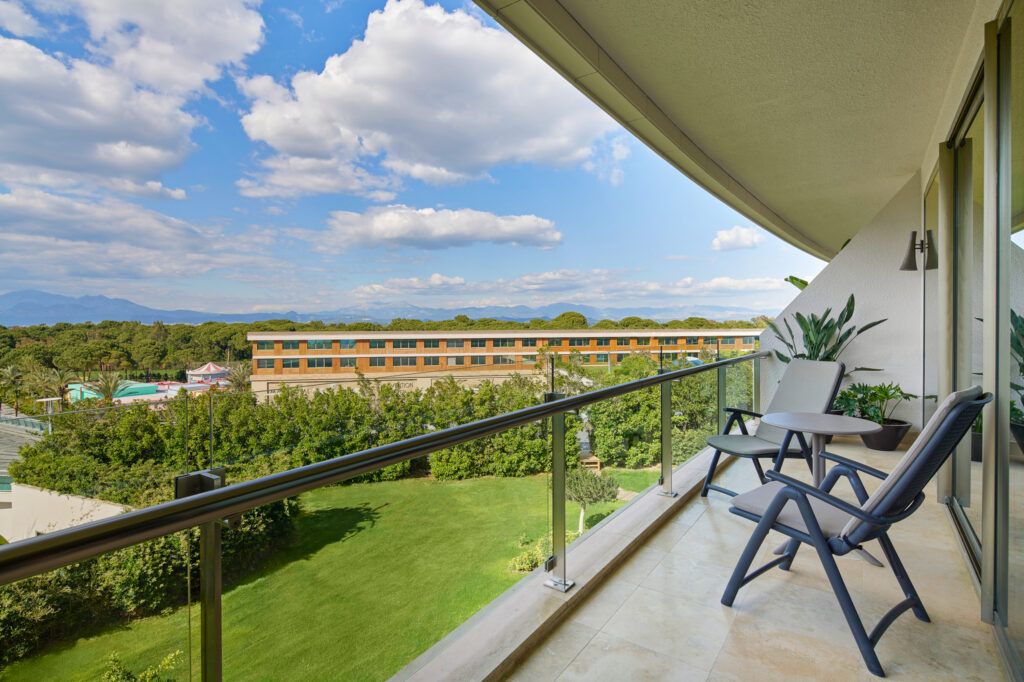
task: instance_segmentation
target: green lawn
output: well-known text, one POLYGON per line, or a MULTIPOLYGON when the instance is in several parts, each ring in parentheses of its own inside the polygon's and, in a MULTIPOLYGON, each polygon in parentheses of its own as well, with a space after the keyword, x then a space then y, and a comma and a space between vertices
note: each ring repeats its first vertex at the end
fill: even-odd
POLYGON ((660 476, 660 468, 642 469, 631 469, 612 467, 603 467, 602 474, 614 477, 622 489, 637 492, 641 492, 649 487, 656 482, 660 476))
MULTIPOLYGON (((223 598, 224 678, 229 680, 382 679, 393 674, 522 577, 507 570, 508 561, 519 552, 518 538, 537 539, 549 529, 547 476, 512 479, 486 478, 449 483, 420 479, 319 489, 303 495, 296 540, 262 571, 227 589, 223 598)), ((102 676, 108 656, 116 651, 129 669, 138 672, 175 650, 188 650, 188 613, 184 607, 166 615, 147 618, 60 646, 10 666, 2 680, 95 680, 102 676)), ((588 507, 589 526, 622 504, 617 502, 588 507)), ((198 675, 198 608, 192 608, 194 674, 198 675)), ((184 656, 174 672, 181 680, 189 677, 184 656)), ((578 518, 578 506, 569 504, 567 518, 578 518)))

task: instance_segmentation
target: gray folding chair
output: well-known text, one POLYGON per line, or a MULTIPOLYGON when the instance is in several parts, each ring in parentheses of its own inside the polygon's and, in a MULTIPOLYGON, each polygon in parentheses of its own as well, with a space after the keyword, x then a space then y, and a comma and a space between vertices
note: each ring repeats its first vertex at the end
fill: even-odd
MULTIPOLYGON (((700 496, 706 497, 710 489, 732 496, 737 494, 733 491, 711 483, 722 452, 751 459, 760 481, 767 482, 759 459, 774 458, 773 471, 779 471, 786 457, 802 457, 811 467, 811 453, 803 434, 796 433, 797 443, 792 442, 793 433, 760 422, 752 435, 748 432, 742 416, 761 417, 759 413, 728 406, 725 410, 729 415, 723 433, 708 437, 705 442, 715 449, 700 496), (734 424, 739 424, 740 434, 730 433, 734 424)), ((765 414, 779 412, 812 412, 823 413, 830 409, 845 371, 844 363, 794 359, 789 363, 765 414)))
POLYGON ((807 543, 815 548, 868 669, 876 675, 885 677, 874 648, 886 630, 908 608, 922 621, 929 622, 929 617, 897 554, 888 534, 890 526, 910 516, 924 501, 923 488, 947 459, 992 395, 975 386, 952 394, 941 404, 920 435, 890 474, 829 453, 821 455, 835 463, 819 489, 777 472, 767 472, 770 482, 734 498, 731 512, 758 523, 734 570, 721 600, 722 604, 730 607, 742 586, 776 566, 788 571, 801 543, 807 543), (874 538, 878 540, 906 598, 886 613, 868 634, 857 612, 834 559, 860 547, 874 538), (748 570, 770 529, 791 537, 782 555, 748 574, 748 570), (859 507, 829 494, 840 477, 847 477, 859 502, 859 507), (884 479, 874 493, 868 496, 858 472, 884 479))

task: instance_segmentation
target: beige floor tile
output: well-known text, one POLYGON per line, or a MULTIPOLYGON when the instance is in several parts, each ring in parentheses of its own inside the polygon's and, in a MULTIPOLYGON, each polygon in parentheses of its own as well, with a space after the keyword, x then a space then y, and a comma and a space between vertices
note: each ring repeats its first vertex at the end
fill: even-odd
POLYGON ((730 610, 720 605, 708 606, 640 587, 629 597, 604 627, 602 631, 660 653, 676 657, 694 667, 709 671, 728 632, 731 617, 730 610))
POLYGON ((598 633, 557 679, 563 681, 585 680, 589 682, 657 681, 676 680, 688 682, 706 680, 706 671, 692 667, 677 659, 651 650, 606 633, 598 633))
POLYGON ((584 648, 598 632, 595 628, 588 627, 580 623, 570 621, 563 624, 532 652, 531 656, 508 677, 511 682, 545 682, 555 679, 584 648))
MULTIPOLYGON (((989 682, 1005 679, 1000 664, 991 632, 948 624, 924 623, 911 617, 901 616, 884 635, 876 647, 876 653, 888 678, 911 680, 955 680, 989 682)), ((865 669, 861 675, 862 680, 876 679, 865 669)))
POLYGON ((613 575, 614 578, 637 585, 644 580, 667 553, 662 550, 644 546, 639 549, 622 564, 613 575))
POLYGON ((847 646, 826 639, 794 636, 783 623, 748 619, 735 622, 716 660, 708 679, 727 681, 824 680, 839 682, 858 680, 858 666, 860 662, 852 638, 847 646))
POLYGON ((642 587, 675 597, 680 597, 696 603, 717 606, 731 574, 731 566, 719 562, 706 560, 695 554, 688 555, 676 553, 670 553, 657 565, 643 582, 642 587))
POLYGON ((626 600, 638 587, 634 584, 614 577, 609 579, 580 607, 572 613, 571 620, 596 629, 601 629, 626 600))
POLYGON ((680 540, 692 527, 692 523, 689 525, 682 523, 667 523, 661 528, 649 539, 645 542, 645 546, 662 550, 666 552, 671 551, 680 540))

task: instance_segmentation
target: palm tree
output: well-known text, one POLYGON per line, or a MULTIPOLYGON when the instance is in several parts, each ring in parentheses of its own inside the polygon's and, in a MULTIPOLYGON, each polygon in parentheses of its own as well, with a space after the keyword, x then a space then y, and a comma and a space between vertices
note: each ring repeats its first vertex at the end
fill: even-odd
POLYGON ((16 365, 10 365, 0 369, 0 385, 6 394, 10 390, 14 395, 14 403, 15 417, 18 417, 18 404, 22 380, 22 373, 16 365))
POLYGON ((121 379, 116 373, 110 372, 104 372, 99 375, 98 380, 89 385, 99 393, 102 401, 112 403, 118 392, 128 385, 128 382, 121 379))
POLYGON ((68 385, 76 379, 75 371, 65 369, 47 368, 39 368, 32 371, 26 375, 26 383, 34 393, 40 396, 59 398, 62 405, 66 395, 68 385))
POLYGON ((251 365, 246 362, 238 362, 232 364, 230 368, 229 381, 234 389, 240 391, 246 391, 249 385, 251 370, 251 365))

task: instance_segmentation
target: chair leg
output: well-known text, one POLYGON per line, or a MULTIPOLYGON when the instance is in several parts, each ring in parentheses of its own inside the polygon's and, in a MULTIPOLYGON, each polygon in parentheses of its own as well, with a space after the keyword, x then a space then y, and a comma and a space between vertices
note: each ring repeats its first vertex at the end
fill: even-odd
POLYGON ((715 450, 709 467, 706 476, 705 481, 700 494, 701 497, 706 497, 712 482, 721 454, 721 450, 715 450))
POLYGON ((788 571, 790 568, 800 546, 802 544, 800 540, 793 538, 788 542, 784 554, 788 559, 779 564, 779 568, 782 570, 788 571))
POLYGON ((830 583, 868 669, 872 673, 880 677, 885 677, 884 671, 876 654, 870 638, 861 620, 840 572, 834 557, 819 529, 818 531, 815 546, 830 583))
POLYGON ((898 556, 892 543, 887 533, 883 533, 878 540, 901 588, 908 599, 913 600, 914 604, 911 608, 918 619, 925 622, 931 621, 918 594, 910 579, 906 570, 898 556))
POLYGON ((762 485, 768 482, 764 474, 763 469, 758 458, 756 457, 752 457, 751 460, 762 485))
POLYGON ((779 513, 787 500, 782 496, 778 496, 768 507, 758 523, 736 565, 721 599, 721 603, 726 606, 732 606, 740 588, 748 581, 747 573, 760 548, 772 527, 779 513))

